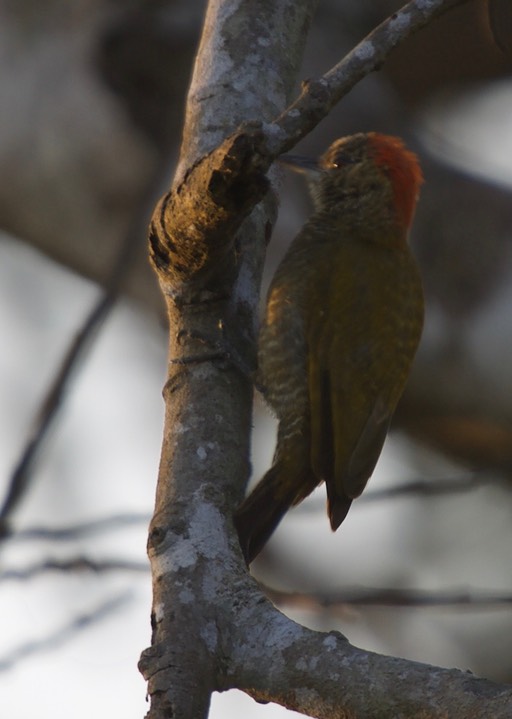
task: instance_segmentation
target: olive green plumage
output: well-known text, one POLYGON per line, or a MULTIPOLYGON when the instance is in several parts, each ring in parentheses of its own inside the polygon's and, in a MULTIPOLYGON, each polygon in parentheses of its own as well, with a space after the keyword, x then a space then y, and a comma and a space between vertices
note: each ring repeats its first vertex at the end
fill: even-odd
MULTIPOLYGON (((235 521, 246 560, 250 562, 258 554, 289 507, 303 500, 322 480, 326 483, 329 518, 333 531, 343 522, 353 500, 361 494, 378 461, 395 407, 403 391, 423 327, 423 296, 419 272, 406 241, 422 176, 416 159, 397 139, 369 132, 337 140, 315 166, 307 163, 306 168, 316 210, 291 245, 276 272, 269 289, 265 314, 260 330, 258 353, 258 381, 279 421, 277 444, 271 469, 237 510, 235 521)), ((287 160, 297 165, 297 158, 287 160)))

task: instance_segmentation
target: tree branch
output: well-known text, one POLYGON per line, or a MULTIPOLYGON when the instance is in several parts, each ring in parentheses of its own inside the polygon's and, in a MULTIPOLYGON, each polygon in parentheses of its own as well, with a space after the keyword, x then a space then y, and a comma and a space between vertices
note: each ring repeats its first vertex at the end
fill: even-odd
MULTIPOLYGON (((271 192, 248 218, 251 207, 261 196, 260 188, 253 194, 251 176, 257 188, 266 186, 265 171, 270 161, 235 159, 238 173, 248 172, 248 181, 233 182, 231 149, 239 139, 228 139, 219 149, 198 162, 241 124, 255 116, 272 119, 287 103, 301 58, 305 35, 316 2, 283 0, 278 3, 249 3, 236 0, 212 0, 209 4, 189 94, 180 166, 171 198, 164 200, 166 208, 178 208, 181 196, 188 197, 189 214, 183 213, 179 228, 174 227, 171 212, 153 215, 151 253, 167 303, 170 325, 169 372, 165 390, 166 414, 155 510, 147 546, 153 575, 152 646, 141 655, 140 668, 147 680, 152 703, 148 718, 207 717, 211 692, 219 686, 219 638, 228 625, 218 622, 219 579, 227 590, 234 580, 245 584, 248 580, 231 520, 232 509, 241 498, 249 472, 249 446, 252 389, 248 378, 204 349, 219 340, 219 329, 236 327, 235 334, 254 344, 255 314, 265 250, 264 236, 269 237, 275 216, 275 198, 271 192), (196 221, 203 226, 212 214, 215 229, 195 232, 196 221), (193 258, 190 269, 176 267, 182 255, 193 258), (224 201, 237 211, 237 218, 229 217, 224 208, 224 201), (193 212, 204 203, 210 206, 207 214, 193 212), (233 197, 226 200, 225 187, 233 190, 233 197)), ((260 143, 250 128, 240 146, 260 143)))
POLYGON ((175 187, 153 215, 152 258, 167 300, 171 326, 169 375, 165 390, 166 414, 156 505, 148 543, 153 578, 152 647, 143 652, 139 666, 147 681, 151 700, 150 719, 206 717, 211 691, 238 687, 262 701, 273 701, 316 717, 421 717, 425 719, 504 717, 511 715, 512 690, 455 670, 445 670, 354 649, 339 633, 322 634, 305 629, 281 614, 261 593, 244 566, 231 518, 248 474, 251 390, 248 380, 211 348, 219 345, 218 328, 234 327, 234 333, 252 337, 264 248, 275 215, 270 192, 251 215, 247 214, 264 192, 264 174, 273 159, 310 131, 358 80, 380 65, 392 48, 437 15, 465 0, 415 0, 396 13, 318 82, 305 84, 301 97, 283 113, 279 113, 291 89, 313 5, 293 0, 265 4, 214 0, 209 7, 190 91, 180 166, 175 187), (244 126, 225 142, 224 136, 254 117, 263 118, 263 127, 244 126), (232 156, 239 141, 242 149, 238 159, 232 156), (213 230, 208 229, 208 216, 213 218, 213 230), (179 196, 186 198, 182 213, 179 196))
POLYGON ((132 560, 114 559, 95 559, 84 556, 79 556, 63 560, 50 558, 41 562, 22 568, 0 570, 0 582, 11 581, 25 581, 52 572, 91 572, 97 574, 110 573, 114 571, 144 573, 148 571, 148 566, 146 562, 137 562, 132 560))
POLYGON ((424 591, 401 588, 349 587, 337 591, 311 592, 306 593, 298 592, 286 592, 262 585, 262 589, 269 598, 277 604, 316 611, 350 605, 364 606, 407 607, 466 607, 478 609, 494 609, 499 606, 509 606, 512 602, 512 592, 507 593, 499 592, 478 592, 463 590, 424 591))
POLYGON ((47 636, 40 639, 24 643, 14 648, 7 654, 0 656, 0 672, 10 669, 23 659, 43 652, 53 650, 76 636, 79 632, 89 628, 96 623, 111 616, 133 599, 133 595, 129 593, 120 593, 107 599, 89 611, 79 614, 47 636))
POLYGON ((63 542, 112 531, 138 526, 147 526, 151 518, 145 513, 129 513, 125 514, 115 514, 89 521, 67 526, 55 527, 35 526, 20 530, 10 535, 5 539, 16 542, 27 541, 63 542))
POLYGON ((135 258, 137 249, 144 236, 144 230, 155 199, 157 187, 160 187, 162 168, 159 168, 143 195, 139 206, 134 209, 132 220, 126 233, 98 298, 70 343, 52 380, 35 418, 32 430, 9 480, 5 498, 0 508, 0 541, 11 535, 11 517, 29 489, 37 459, 42 451, 50 430, 56 421, 81 364, 85 362, 88 354, 104 323, 115 306, 123 289, 127 274, 135 258))
MULTIPOLYGON (((235 234, 248 214, 263 197, 268 187, 265 175, 275 158, 290 149, 319 123, 359 80, 380 67, 392 49, 423 27, 435 17, 469 0, 413 0, 377 27, 342 60, 317 80, 306 81, 298 98, 271 121, 260 125, 259 120, 268 117, 269 105, 268 99, 252 114, 251 97, 234 98, 226 92, 227 82, 221 82, 225 71, 232 85, 232 65, 225 70, 220 59, 212 60, 212 47, 206 64, 200 48, 190 95, 177 184, 156 206, 150 230, 150 255, 164 294, 186 303, 197 302, 198 292, 214 279, 214 288, 208 288, 216 296, 223 296, 237 267, 233 255, 235 234), (219 140, 219 127, 224 127, 228 133, 233 126, 233 115, 226 116, 226 108, 236 107, 235 116, 241 111, 236 103, 242 100, 247 104, 241 127, 210 154, 198 161, 198 152, 211 149, 211 142, 219 140), (219 97, 228 99, 219 107, 219 97)), ((210 41, 216 54, 222 56, 231 51, 227 38, 236 22, 223 16, 220 9, 225 3, 219 1, 210 3, 202 42, 210 41)), ((247 72, 254 76, 254 62, 269 64, 269 54, 279 66, 283 64, 283 54, 268 52, 266 43, 264 52, 252 56, 247 72)), ((281 85, 276 90, 276 101, 286 95, 286 88, 281 85)), ((258 16, 252 22, 259 30, 265 19, 258 16)), ((241 78, 244 68, 237 66, 236 76, 241 78)), ((250 80, 244 84, 244 94, 251 84, 250 80)), ((261 78, 259 67, 255 82, 261 78)), ((303 30, 304 20, 297 25, 303 30)), ((250 16, 246 25, 252 27, 250 16)), ((289 75, 291 62, 286 67, 289 75)))
POLYGON ((241 630, 234 639, 227 678, 236 677, 236 685, 259 701, 277 701, 284 706, 320 719, 336 717, 362 717, 441 719, 461 717, 465 719, 507 719, 512 705, 512 688, 474 677, 471 673, 453 669, 443 669, 403 659, 382 656, 353 647, 337 632, 317 633, 293 623, 275 610, 253 606, 249 615, 242 616, 241 630))
POLYGON ((379 69, 393 49, 437 17, 449 10, 469 0, 412 0, 400 10, 389 17, 364 38, 356 47, 319 79, 304 82, 301 94, 273 123, 273 128, 268 128, 270 137, 269 148, 276 156, 288 151, 301 139, 315 128, 319 122, 325 118, 333 108, 359 81, 372 72, 379 69))
POLYGON ((214 295, 223 296, 234 280, 235 262, 233 239, 241 224, 257 203, 262 200, 270 187, 266 175, 271 161, 264 158, 263 134, 258 125, 249 125, 227 139, 220 146, 197 162, 187 173, 178 186, 162 198, 155 208, 149 234, 150 258, 159 278, 164 295, 175 298, 181 304, 197 301, 196 296, 201 294, 209 302, 214 295))

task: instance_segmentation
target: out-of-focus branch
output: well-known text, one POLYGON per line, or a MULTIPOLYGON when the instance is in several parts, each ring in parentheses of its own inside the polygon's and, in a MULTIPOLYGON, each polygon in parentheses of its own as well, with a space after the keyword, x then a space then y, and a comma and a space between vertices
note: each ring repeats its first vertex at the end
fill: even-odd
POLYGON ((13 534, 8 535, 5 539, 18 542, 23 541, 32 541, 61 542, 96 535, 107 532, 138 526, 148 526, 150 515, 143 513, 125 514, 113 515, 79 524, 56 528, 52 527, 35 526, 20 530, 13 534))
MULTIPOLYGON (((458 478, 445 478, 428 481, 418 480, 381 489, 367 490, 357 501, 357 505, 391 499, 407 497, 432 497, 469 492, 487 485, 494 484, 497 479, 476 475, 472 477, 458 478)), ((297 513, 310 511, 315 503, 310 502, 299 506, 293 511, 297 513)), ((326 511, 323 503, 321 511, 326 511)))
POLYGON ((119 288, 117 282, 112 286, 107 286, 70 345, 66 353, 36 416, 31 434, 12 473, 4 502, 0 510, 0 538, 5 538, 11 531, 10 520, 13 512, 19 504, 29 488, 36 459, 64 401, 65 395, 71 385, 80 362, 84 360, 94 338, 117 300, 119 288))
POLYGON ((497 45, 504 52, 509 52, 512 48, 512 5, 509 0, 488 0, 488 6, 489 18, 491 30, 497 45))
POLYGON ((438 16, 469 0, 412 0, 378 26, 368 35, 349 53, 319 79, 305 81, 301 94, 273 123, 273 127, 269 128, 270 137, 269 148, 276 155, 286 152, 313 129, 352 88, 363 78, 373 71, 378 70, 393 49, 438 16))
POLYGON ((120 296, 127 273, 136 254, 139 243, 145 239, 147 222, 152 210, 157 190, 161 184, 161 168, 148 187, 139 207, 135 211, 134 216, 100 296, 69 346, 54 377, 37 413, 29 439, 22 451, 11 476, 3 504, 0 509, 0 539, 5 538, 11 531, 10 522, 12 515, 29 488, 37 458, 41 451, 50 429, 55 422, 75 378, 80 365, 84 363, 101 328, 120 296))
POLYGON ((23 659, 47 651, 51 651, 72 639, 80 632, 88 628, 92 625, 112 615, 132 600, 133 595, 129 593, 123 593, 106 600, 88 612, 76 616, 70 621, 44 638, 19 645, 0 658, 0 672, 10 669, 23 659))
POLYGON ((368 502, 372 502, 390 499, 394 499, 398 497, 431 497, 461 493, 466 493, 473 490, 494 483, 493 479, 478 475, 472 477, 462 478, 447 478, 428 481, 418 480, 378 490, 371 490, 363 494, 358 500, 358 504, 368 502))
POLYGON ((0 572, 0 582, 13 581, 25 581, 52 572, 70 573, 89 572, 100 574, 117 571, 136 573, 143 573, 148 572, 149 568, 147 562, 139 562, 128 560, 116 559, 106 560, 98 560, 83 556, 65 560, 49 559, 21 569, 6 569, 0 572))
MULTIPOLYGON (((25 542, 29 541, 62 542, 108 532, 117 531, 136 526, 147 526, 151 518, 150 514, 144 513, 128 513, 108 516, 90 521, 68 526, 58 527, 35 526, 22 529, 6 536, 6 541, 25 542)), ((378 490, 370 490, 364 493, 358 500, 358 505, 370 502, 374 502, 402 497, 432 497, 449 494, 465 493, 496 482, 496 478, 477 475, 459 478, 448 477, 434 480, 416 480, 378 490)), ((293 511, 297 513, 310 512, 314 507, 314 503, 310 502, 299 506, 293 511)), ((322 512, 325 509, 322 503, 322 512)))
POLYGON ((501 606, 510 606, 512 602, 512 592, 508 593, 487 591, 481 592, 474 590, 449 589, 438 591, 428 591, 397 588, 347 587, 338 591, 310 592, 289 592, 275 589, 266 585, 261 585, 264 592, 272 601, 279 605, 318 612, 327 609, 333 610, 340 609, 347 605, 395 607, 445 607, 494 610, 501 606))

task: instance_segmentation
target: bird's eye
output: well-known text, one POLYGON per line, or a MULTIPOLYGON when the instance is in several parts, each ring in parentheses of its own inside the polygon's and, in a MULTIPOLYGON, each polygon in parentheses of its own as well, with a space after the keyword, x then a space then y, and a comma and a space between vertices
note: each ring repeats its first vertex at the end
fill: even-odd
POLYGON ((356 164, 358 163, 358 159, 343 151, 338 151, 335 155, 335 159, 331 163, 331 168, 342 168, 348 165, 356 164))

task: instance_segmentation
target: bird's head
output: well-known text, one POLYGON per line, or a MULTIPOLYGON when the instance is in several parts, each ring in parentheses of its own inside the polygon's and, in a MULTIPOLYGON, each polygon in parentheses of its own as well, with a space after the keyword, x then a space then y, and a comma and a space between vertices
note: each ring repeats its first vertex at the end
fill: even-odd
POLYGON ((399 138, 372 132, 352 135, 336 140, 323 155, 316 160, 292 155, 282 155, 280 161, 306 176, 317 212, 327 213, 336 221, 338 217, 342 222, 355 224, 364 223, 370 232, 373 224, 377 227, 387 224, 398 227, 407 233, 412 221, 421 183, 423 179, 421 169, 416 155, 407 149, 399 138))

